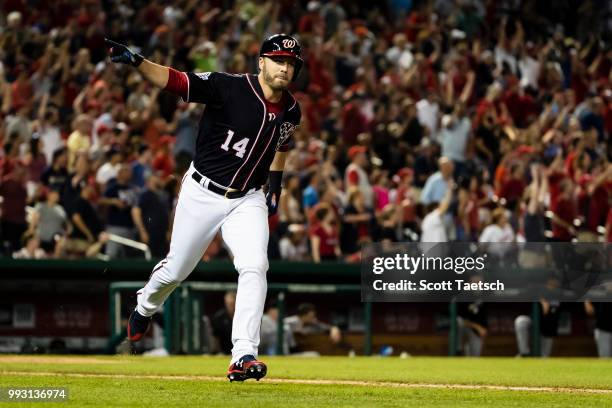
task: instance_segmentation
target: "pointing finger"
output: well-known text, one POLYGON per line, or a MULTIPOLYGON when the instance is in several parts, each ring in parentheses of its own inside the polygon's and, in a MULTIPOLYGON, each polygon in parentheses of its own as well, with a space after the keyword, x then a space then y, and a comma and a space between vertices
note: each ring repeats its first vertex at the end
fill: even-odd
POLYGON ((107 38, 105 38, 105 42, 108 46, 113 47, 121 46, 122 45, 114 41, 107 38))

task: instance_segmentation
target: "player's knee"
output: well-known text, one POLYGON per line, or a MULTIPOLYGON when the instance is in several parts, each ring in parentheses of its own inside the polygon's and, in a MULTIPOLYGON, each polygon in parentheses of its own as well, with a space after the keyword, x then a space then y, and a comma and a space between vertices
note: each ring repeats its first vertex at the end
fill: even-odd
POLYGON ((521 315, 516 318, 514 323, 515 325, 515 329, 516 331, 523 330, 529 327, 531 323, 531 318, 527 316, 523 315, 521 315))
POLYGON ((178 273, 177 272, 165 267, 163 267, 154 272, 155 276, 155 280, 164 286, 177 286, 184 280, 186 275, 178 273))
POLYGON ((182 283, 182 280, 178 279, 176 278, 178 277, 167 277, 160 276, 160 277, 156 279, 160 286, 164 288, 174 288, 178 286, 182 283))
POLYGON ((172 285, 177 286, 185 280, 193 270, 193 266, 185 262, 180 262, 175 259, 168 259, 159 263, 154 269, 152 275, 154 275, 156 280, 166 285, 172 285))
POLYGON ((267 257, 261 257, 245 260, 239 260, 235 259, 235 267, 238 272, 241 273, 244 271, 255 271, 262 274, 266 273, 269 267, 269 263, 268 262, 267 257))

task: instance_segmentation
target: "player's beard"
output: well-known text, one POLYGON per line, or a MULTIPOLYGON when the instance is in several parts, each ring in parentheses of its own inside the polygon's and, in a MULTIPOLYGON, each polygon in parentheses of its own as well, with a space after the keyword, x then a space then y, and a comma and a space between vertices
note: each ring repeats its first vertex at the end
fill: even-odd
POLYGON ((278 84, 275 83, 275 77, 269 74, 268 70, 267 70, 264 65, 263 72, 264 80, 265 82, 273 91, 278 92, 285 90, 287 87, 286 85, 282 85, 278 84))

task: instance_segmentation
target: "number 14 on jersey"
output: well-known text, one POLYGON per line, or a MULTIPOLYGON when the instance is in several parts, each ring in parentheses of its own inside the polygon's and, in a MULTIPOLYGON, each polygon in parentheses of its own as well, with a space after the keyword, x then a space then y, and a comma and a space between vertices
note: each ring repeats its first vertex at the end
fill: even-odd
MULTIPOLYGON (((235 155, 240 158, 243 158, 250 138, 244 138, 239 141, 233 144, 232 149, 236 151, 235 155)), ((235 132, 231 130, 228 130, 227 137, 225 141, 221 146, 222 150, 229 151, 229 146, 235 132)))

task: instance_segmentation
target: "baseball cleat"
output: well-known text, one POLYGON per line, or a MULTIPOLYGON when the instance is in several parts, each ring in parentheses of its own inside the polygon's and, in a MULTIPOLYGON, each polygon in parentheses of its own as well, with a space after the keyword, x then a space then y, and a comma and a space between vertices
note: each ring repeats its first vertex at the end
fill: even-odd
POLYGON ((152 318, 143 316, 134 310, 130 316, 128 321, 127 328, 127 334, 129 341, 136 342, 142 339, 146 334, 151 326, 151 322, 152 318))
POLYGON ((236 362, 230 365, 227 376, 230 382, 237 381, 244 381, 252 378, 258 381, 266 375, 267 369, 265 363, 259 361, 252 355, 245 355, 236 362))

